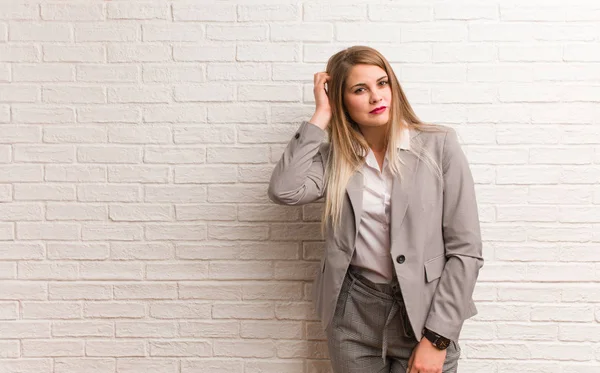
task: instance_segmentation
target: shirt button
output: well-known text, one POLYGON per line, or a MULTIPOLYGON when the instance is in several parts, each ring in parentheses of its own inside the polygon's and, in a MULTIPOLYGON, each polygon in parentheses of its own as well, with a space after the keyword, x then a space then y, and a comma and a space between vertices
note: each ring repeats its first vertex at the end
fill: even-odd
POLYGON ((405 262, 405 256, 403 255, 398 255, 396 258, 397 263, 401 264, 405 262))
POLYGON ((296 133, 294 137, 296 138, 294 139, 298 139, 300 135, 299 133, 296 133))

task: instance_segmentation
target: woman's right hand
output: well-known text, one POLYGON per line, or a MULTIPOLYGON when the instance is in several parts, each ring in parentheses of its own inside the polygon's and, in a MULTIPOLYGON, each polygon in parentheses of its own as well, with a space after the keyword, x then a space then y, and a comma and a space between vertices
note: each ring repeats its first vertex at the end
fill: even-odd
POLYGON ((329 124, 332 114, 331 106, 330 106, 328 93, 325 89, 325 82, 329 87, 330 76, 325 72, 319 72, 314 74, 314 86, 313 90, 315 99, 316 107, 314 115, 309 122, 312 123, 325 130, 329 124))

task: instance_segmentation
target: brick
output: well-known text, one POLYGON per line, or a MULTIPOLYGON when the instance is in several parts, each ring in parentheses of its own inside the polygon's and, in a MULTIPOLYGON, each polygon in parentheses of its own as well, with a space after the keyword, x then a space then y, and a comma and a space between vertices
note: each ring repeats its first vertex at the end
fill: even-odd
POLYGON ((50 201, 54 200, 59 201, 70 201, 75 200, 75 188, 71 185, 64 185, 38 184, 40 185, 32 184, 18 184, 14 186, 14 200, 43 201, 50 201))
MULTIPOLYGON (((4 220, 7 221, 42 221, 44 216, 42 206, 38 204, 18 203, 11 203, 9 204, 0 204, 0 221, 4 220)), ((16 242, 14 247, 7 246, 8 254, 17 248, 22 249, 24 257, 31 256, 34 252, 39 254, 39 247, 33 244, 25 244, 21 248, 16 242)), ((0 245, 0 258, 7 254, 3 252, 3 247, 0 245)), ((35 254, 34 257, 42 259, 35 254)))
POLYGON ((25 85, 12 85, 12 87, 8 85, 0 85, 0 102, 19 103, 33 103, 39 101, 40 92, 38 87, 31 86, 25 85))
POLYGON ((102 4, 41 4, 41 16, 42 20, 59 21, 99 21, 104 19, 104 13, 102 4))
POLYGON ((205 158, 205 148, 201 147, 180 147, 158 146, 145 146, 144 151, 144 163, 171 164, 180 164, 203 163, 205 158))
POLYGON ((212 317, 218 319, 263 319, 268 320, 274 318, 275 315, 272 303, 258 302, 235 303, 231 303, 216 303, 212 305, 212 317))
POLYGON ((134 321, 136 322, 126 321, 116 321, 116 338, 122 338, 126 337, 133 338, 174 338, 177 334, 177 324, 173 322, 158 321, 146 322, 134 321))
POLYGON ((266 195, 264 186, 244 185, 222 185, 218 186, 214 185, 209 185, 209 192, 208 201, 212 203, 236 202, 249 203, 268 203, 269 201, 266 195))
POLYGON ((53 204, 49 203, 46 208, 46 220, 68 220, 87 221, 104 220, 107 215, 107 209, 105 206, 85 204, 78 203, 68 204, 64 203, 60 204, 57 203, 53 204))
POLYGON ((73 109, 60 107, 52 108, 30 107, 13 107, 12 112, 13 121, 19 123, 27 123, 31 124, 42 123, 71 123, 75 121, 75 113, 73 109))
MULTIPOLYGON (((59 165, 46 165, 45 168, 47 181, 66 182, 68 181, 73 182, 101 182, 106 180, 105 176, 106 170, 106 166, 86 165, 81 166, 59 165)), ((81 193, 90 189, 78 189, 78 198, 81 198, 81 193)))
POLYGON ((206 188, 201 186, 144 186, 144 201, 159 202, 188 203, 206 202, 206 188))
POLYGON ((139 26, 135 24, 125 24, 109 22, 102 22, 104 23, 74 24, 75 40, 77 42, 133 42, 141 40, 139 26))
POLYGON ((47 243, 47 255, 49 259, 58 260, 97 260, 108 259, 109 253, 108 254, 109 249, 107 244, 103 243, 95 243, 91 244, 79 243, 47 243))
MULTIPOLYGON (((143 228, 139 225, 132 225, 124 223, 107 224, 91 223, 84 223, 82 227, 82 240, 98 240, 131 241, 141 240, 143 228)), ((133 268, 131 268, 132 272, 133 268)))
POLYGON ((76 282, 56 282, 48 284, 48 298, 51 300, 110 300, 112 296, 112 289, 111 285, 76 282))
POLYGON ((240 357, 251 358, 267 358, 275 356, 275 346, 273 341, 238 340, 216 340, 213 344, 213 350, 214 356, 240 357))
POLYGON ((110 302, 88 302, 84 304, 84 316, 90 318, 145 318, 145 308, 144 304, 140 303, 110 302))
POLYGON ((205 204, 200 204, 198 205, 176 205, 175 208, 176 219, 180 221, 197 220, 206 220, 229 221, 234 221, 237 215, 235 205, 205 204))
POLYGON ((163 87, 149 87, 139 88, 117 87, 108 89, 108 103, 166 103, 170 101, 170 91, 163 87))
POLYGON ((241 262, 231 261, 223 262, 218 261, 210 263, 210 279, 269 279, 273 278, 273 265, 269 262, 262 261, 247 262, 249 261, 241 262))
POLYGON ((163 240, 167 239, 188 240, 202 240, 206 239, 206 226, 202 224, 189 225, 177 224, 163 224, 159 225, 149 224, 145 226, 145 238, 148 240, 163 240))
MULTIPOLYGON (((0 342, 0 348, 2 348, 4 358, 13 358, 13 360, 18 360, 15 358, 18 358, 20 354, 20 345, 19 341, 15 340, 16 341, 4 341, 0 342)), ((0 361, 1 365, 2 361, 0 361)))
POLYGON ((237 50, 237 60, 242 61, 263 61, 292 62, 299 61, 299 48, 297 45, 285 43, 239 43, 237 50))
POLYGON ((145 357, 143 358, 123 358, 117 360, 117 371, 124 373, 135 373, 139 372, 156 373, 174 373, 178 372, 178 361, 173 359, 149 359, 145 357))
POLYGON ((302 361, 288 361, 282 360, 280 361, 251 361, 246 364, 246 372, 251 373, 267 373, 282 372, 284 371, 288 373, 304 373, 304 366, 302 361))
POLYGON ((24 222, 22 223, 18 223, 16 229, 18 239, 29 240, 78 240, 80 237, 80 228, 78 224, 68 223, 54 223, 24 222))
POLYGON ((179 23, 174 23, 167 26, 159 25, 142 25, 142 35, 143 41, 159 41, 182 42, 193 42, 204 39, 204 29, 202 25, 179 23))
POLYGON ((86 356, 109 357, 142 357, 146 355, 145 344, 141 341, 102 341, 92 340, 86 342, 85 350, 86 356))
POLYGON ((136 284, 137 283, 125 284, 120 284, 114 285, 114 291, 115 299, 137 300, 141 300, 148 299, 146 300, 159 299, 177 299, 177 283, 160 283, 153 281, 152 283, 136 284))
POLYGON ((46 321, 20 321, 6 322, 2 321, 0 324, 0 331, 2 332, 3 338, 46 338, 50 337, 50 324, 46 321))
POLYGON ((271 339, 301 339, 303 334, 302 322, 298 321, 265 321, 243 320, 241 322, 241 328, 240 335, 244 338, 258 338, 262 339, 266 338, 271 339))
MULTIPOLYGON (((265 64, 245 63, 237 63, 233 64, 227 63, 216 63, 209 63, 206 72, 208 80, 228 81, 251 80, 268 80, 270 75, 269 66, 265 64)), ((274 63, 273 70, 273 77, 275 80, 276 73, 282 74, 277 76, 281 76, 284 74, 276 70, 276 66, 274 63)), ((301 69, 300 64, 294 65, 297 69, 301 69)), ((295 68, 296 74, 300 74, 295 68)), ((303 75, 304 81, 307 75, 303 75)), ((277 80, 288 80, 290 79, 279 79, 277 80)))
POLYGON ((77 150, 77 161, 85 163, 136 163, 140 162, 142 157, 141 151, 142 150, 136 147, 118 146, 111 146, 110 149, 106 147, 79 147, 77 150))
POLYGON ((39 5, 31 3, 15 3, 11 2, 9 3, 5 3, 0 5, 0 20, 32 20, 39 19, 39 5))
POLYGON ((183 166, 175 167, 174 174, 174 179, 175 183, 183 183, 187 184, 192 183, 232 183, 237 181, 237 171, 235 166, 213 166, 208 165, 204 166, 183 166))
POLYGON ((37 46, 33 45, 28 45, 12 44, 10 45, 0 45, 0 61, 7 62, 36 62, 40 60, 41 52, 41 48, 37 46))
POLYGON ((242 22, 251 21, 295 21, 300 18, 301 10, 296 4, 279 5, 273 4, 266 4, 262 5, 254 5, 250 6, 246 5, 240 5, 238 8, 238 16, 237 20, 242 22))
MULTIPOLYGON (((159 123, 166 122, 170 122, 174 123, 181 122, 194 122, 201 123, 206 122, 206 108, 201 105, 194 104, 190 105, 181 105, 171 104, 168 106, 154 105, 151 107, 144 108, 143 117, 144 122, 152 123, 159 122, 159 123)), ((177 132, 177 128, 174 128, 174 132, 177 132)))
POLYGON ((107 15, 108 19, 138 19, 142 20, 159 19, 167 19, 168 13, 168 5, 162 2, 156 1, 136 1, 134 2, 129 2, 123 3, 119 2, 107 4, 107 15))
POLYGON ((218 46, 209 44, 207 45, 175 45, 173 48, 173 57, 175 61, 184 61, 188 62, 195 61, 203 62, 222 61, 236 61, 236 48, 234 44, 230 44, 220 43, 218 46))
POLYGON ((9 41, 25 41, 48 42, 69 42, 73 41, 71 26, 67 24, 44 23, 40 24, 28 23, 11 23, 9 41))
POLYGON ((79 337, 114 337, 114 323, 111 321, 56 321, 52 323, 52 337, 70 337, 74 338, 79 337))
MULTIPOLYGON (((348 4, 316 3, 307 3, 302 5, 304 10, 303 19, 305 21, 354 21, 365 20, 367 17, 367 4, 348 4)), ((399 11, 393 12, 393 5, 387 5, 384 7, 380 7, 381 11, 376 8, 370 8, 369 13, 370 17, 377 17, 377 14, 386 13, 391 13, 397 16, 402 12, 399 11)), ((398 18, 394 18, 394 22, 398 20, 398 18)), ((407 8, 402 5, 403 10, 407 8)))
POLYGON ((169 302, 171 303, 155 303, 150 306, 150 316, 159 319, 211 319, 211 307, 210 303, 179 302, 177 303, 169 302))
POLYGON ((14 64, 12 68, 12 77, 14 82, 67 82, 75 80, 74 67, 67 64, 51 64, 14 64))
POLYGON ((135 182, 148 183, 166 183, 169 179, 169 169, 165 167, 153 166, 109 166, 108 171, 108 181, 114 183, 131 183, 135 182))
POLYGON ((138 82, 139 68, 136 66, 113 66, 91 65, 79 65, 77 68, 77 80, 87 82, 138 82))
POLYGON ((160 83, 183 82, 204 82, 204 66, 188 66, 166 65, 147 65, 143 67, 143 81, 146 82, 160 83))
MULTIPOLYGON (((236 41, 240 40, 249 41, 267 41, 268 29, 266 26, 227 26, 207 25, 206 32, 206 38, 212 40, 221 40, 236 41)), ((275 24, 271 27, 277 27, 275 24)), ((282 41, 281 37, 278 41, 282 41)))
POLYGON ((172 6, 173 16, 174 21, 207 21, 230 22, 236 21, 237 14, 235 4, 202 4, 187 3, 180 4, 175 2, 172 6))
POLYGON ((42 101, 49 103, 104 103, 106 99, 103 87, 91 87, 59 86, 54 87, 44 87, 42 91, 42 101))
MULTIPOLYGON (((127 106, 123 107, 116 105, 110 105, 108 106, 102 106, 82 108, 77 108, 77 120, 81 123, 110 123, 112 124, 117 122, 124 123, 138 123, 141 119, 141 110, 138 108, 127 106)), ((103 141, 95 141, 98 142, 105 142, 103 141)))
POLYGON ((81 318, 82 312, 82 308, 79 303, 69 302, 23 302, 21 306, 22 310, 23 319, 72 319, 81 318))
POLYGON ((238 224, 234 225, 224 224, 213 224, 209 226, 208 234, 208 238, 212 239, 249 240, 266 240, 268 236, 268 225, 250 224, 246 224, 242 225, 238 224))
POLYGON ((0 287, 0 300, 43 300, 47 299, 47 287, 45 283, 41 282, 29 281, 25 282, 21 281, 2 281, 2 285, 0 287))
POLYGON ((218 84, 214 83, 206 83, 200 85, 192 86, 188 85, 184 86, 176 86, 174 90, 174 99, 178 102, 203 102, 233 101, 235 95, 235 87, 231 85, 225 85, 221 83, 218 84))
POLYGON ((222 372, 237 373, 244 373, 244 365, 242 361, 232 361, 229 359, 213 359, 215 358, 207 360, 203 359, 199 360, 181 360, 181 373, 189 373, 201 371, 204 373, 218 373, 222 372))
POLYGON ((214 126, 185 126, 173 128, 174 144, 185 144, 210 143, 233 143, 235 138, 235 129, 231 127, 221 126, 214 126))
POLYGON ((208 357, 212 355, 212 347, 210 343, 206 341, 191 342, 189 341, 173 341, 171 342, 150 342, 149 346, 150 348, 150 356, 180 357, 208 357))
POLYGON ((75 148, 71 146, 51 145, 38 145, 34 146, 24 145, 15 145, 13 157, 15 162, 40 163, 72 163, 75 158, 75 148))
POLYGON ((109 218, 113 221, 129 221, 133 222, 138 221, 158 221, 171 220, 171 215, 172 215, 170 206, 166 205, 156 205, 134 204, 129 204, 125 205, 111 205, 110 207, 109 218))
MULTIPOLYGON (((10 240, 14 240, 15 238, 15 231, 14 224, 12 223, 0 223, 0 241, 10 240)), ((6 263, 7 266, 10 263, 6 263)), ((9 267, 4 267, 7 268, 9 267)))
POLYGON ((136 243, 114 242, 111 243, 110 256, 112 259, 121 260, 154 260, 169 259, 174 257, 174 251, 173 244, 167 243, 136 243))
POLYGON ((196 262, 194 263, 174 263, 146 264, 146 278, 150 280, 198 280, 208 278, 208 263, 204 262, 196 262))
POLYGON ((278 281, 271 281, 273 282, 264 283, 257 282, 244 284, 242 288, 243 299, 254 300, 299 300, 302 296, 302 288, 301 283, 288 281, 284 282, 278 281))
POLYGON ((99 373, 114 372, 116 368, 116 364, 115 359, 89 358, 56 358, 54 361, 54 373, 63 373, 90 372, 99 373))
POLYGON ((159 44, 110 44, 107 49, 107 54, 108 62, 114 63, 125 62, 161 62, 171 60, 171 51, 169 47, 165 45, 159 44))
POLYGON ((558 326, 550 324, 542 324, 538 323, 534 324, 524 324, 506 323, 508 324, 499 325, 497 330, 498 338, 505 340, 532 341, 553 341, 557 339, 558 333, 558 326))
MULTIPOLYGON (((179 297, 182 299, 195 299, 218 300, 242 300, 242 289, 239 284, 207 281, 203 281, 201 282, 181 282, 179 286, 179 297)), ((239 325, 236 322, 235 325, 239 325)))

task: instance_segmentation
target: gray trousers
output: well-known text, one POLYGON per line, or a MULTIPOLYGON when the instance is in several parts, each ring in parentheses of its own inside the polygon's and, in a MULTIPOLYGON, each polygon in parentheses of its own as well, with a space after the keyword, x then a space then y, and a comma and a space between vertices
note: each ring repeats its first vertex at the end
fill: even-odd
MULTIPOLYGON (((343 284, 331 325, 325 332, 327 337, 329 353, 333 371, 337 373, 405 373, 412 352, 418 341, 409 323, 397 278, 389 284, 375 284, 359 274, 351 265, 343 284)), ((443 373, 457 373, 460 346, 454 340, 447 349, 446 359, 443 366, 443 373)))

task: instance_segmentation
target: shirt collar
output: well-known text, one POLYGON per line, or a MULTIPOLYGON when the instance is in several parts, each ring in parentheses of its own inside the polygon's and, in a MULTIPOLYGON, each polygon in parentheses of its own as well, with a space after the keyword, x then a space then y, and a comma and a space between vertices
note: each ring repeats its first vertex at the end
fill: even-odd
MULTIPOLYGON (((400 136, 400 140, 397 147, 398 150, 409 150, 410 148, 410 139, 411 135, 410 131, 407 127, 403 127, 400 136)), ((369 153, 373 153, 369 149, 369 151, 366 155, 363 151, 361 154, 366 157, 369 153)), ((386 156, 387 158, 387 154, 386 152, 386 156)), ((373 158, 374 160, 374 156, 373 154, 373 158)))

